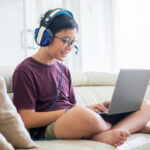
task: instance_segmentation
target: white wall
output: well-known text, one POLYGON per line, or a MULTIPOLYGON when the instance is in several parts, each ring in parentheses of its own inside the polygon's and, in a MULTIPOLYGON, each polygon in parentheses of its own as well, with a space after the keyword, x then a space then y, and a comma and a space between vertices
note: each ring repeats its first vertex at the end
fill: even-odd
POLYGON ((4 1, 0 1, 0 19, 2 20, 0 26, 0 65, 14 65, 19 63, 20 61, 36 52, 37 48, 34 41, 32 33, 37 26, 38 28, 39 19, 40 15, 46 11, 46 10, 60 7, 65 8, 72 11, 79 25, 79 32, 77 38, 79 41, 79 52, 78 56, 74 55, 74 50, 66 59, 65 64, 73 71, 94 71, 113 72, 117 72, 121 68, 150 68, 150 61, 149 57, 150 53, 150 8, 150 0, 56 0, 12 0, 6 0, 4 1), (23 44, 21 42, 21 32, 24 31, 23 40, 23 44), (20 47, 22 44, 25 48, 20 47))
POLYGON ((4 1, 0 1, 0 21, 1 19, 0 28, 0 65, 14 65, 18 64, 21 60, 25 58, 26 54, 24 50, 22 49, 21 44, 21 31, 23 31, 24 27, 23 3, 23 0, 6 0, 4 1))

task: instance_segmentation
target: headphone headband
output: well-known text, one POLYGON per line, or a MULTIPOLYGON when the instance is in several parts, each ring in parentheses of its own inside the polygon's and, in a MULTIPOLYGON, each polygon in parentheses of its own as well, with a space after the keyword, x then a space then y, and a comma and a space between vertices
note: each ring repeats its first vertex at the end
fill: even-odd
POLYGON ((55 17, 59 15, 65 14, 69 16, 72 16, 73 17, 72 13, 64 9, 58 8, 54 9, 53 11, 49 11, 49 12, 45 17, 44 21, 41 26, 43 26, 47 28, 55 17))

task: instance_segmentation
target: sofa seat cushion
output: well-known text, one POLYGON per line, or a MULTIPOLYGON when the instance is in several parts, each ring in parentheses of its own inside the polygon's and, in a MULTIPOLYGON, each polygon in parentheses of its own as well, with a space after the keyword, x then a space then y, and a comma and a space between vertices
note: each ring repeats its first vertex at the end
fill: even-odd
POLYGON ((50 150, 48 149, 55 150, 89 150, 150 150, 150 135, 146 134, 138 133, 131 135, 126 142, 122 145, 116 148, 108 144, 102 143, 103 142, 98 142, 87 140, 60 140, 42 141, 36 141, 37 145, 38 145, 40 150, 50 150))
POLYGON ((42 141, 36 141, 36 143, 39 147, 40 150, 61 150, 59 149, 64 150, 150 150, 150 135, 146 134, 138 133, 131 135, 126 142, 122 145, 116 148, 108 144, 102 143, 103 142, 98 142, 87 140, 60 140, 42 141))
POLYGON ((135 133, 137 134, 132 134, 124 144, 117 148, 117 150, 150 150, 150 136, 149 134, 135 133))
POLYGON ((112 146, 104 143, 98 142, 87 140, 55 140, 53 141, 37 141, 36 143, 39 147, 40 150, 114 150, 116 149, 112 146))

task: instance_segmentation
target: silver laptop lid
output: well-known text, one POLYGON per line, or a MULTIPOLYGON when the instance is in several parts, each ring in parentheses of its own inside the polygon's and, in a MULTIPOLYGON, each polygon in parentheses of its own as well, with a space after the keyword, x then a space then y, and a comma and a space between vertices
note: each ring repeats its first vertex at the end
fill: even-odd
POLYGON ((117 81, 112 98, 111 104, 110 105, 108 114, 116 114, 120 113, 136 111, 140 109, 145 93, 150 77, 150 70, 142 70, 138 69, 138 70, 125 69, 121 69, 118 77, 117 81))

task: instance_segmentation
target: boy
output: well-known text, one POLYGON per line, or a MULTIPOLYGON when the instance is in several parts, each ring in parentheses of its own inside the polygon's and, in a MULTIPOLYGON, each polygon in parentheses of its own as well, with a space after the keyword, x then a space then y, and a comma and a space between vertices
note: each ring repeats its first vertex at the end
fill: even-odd
POLYGON ((43 138, 52 139, 60 138, 67 139, 69 138, 74 139, 80 139, 84 138, 107 143, 116 146, 122 145, 129 135, 143 128, 150 118, 150 112, 149 114, 150 107, 147 103, 143 103, 140 111, 131 114, 117 123, 113 126, 102 118, 98 113, 103 111, 107 111, 107 109, 109 102, 82 107, 78 106, 77 105, 72 83, 70 73, 67 67, 56 60, 63 61, 66 56, 71 50, 74 47, 75 37, 78 30, 78 26, 71 12, 63 9, 54 9, 46 12, 40 23, 40 27, 35 30, 35 40, 40 47, 40 48, 36 54, 26 59, 19 65, 17 67, 14 73, 13 80, 14 97, 13 102, 22 118, 26 127, 30 130, 31 137, 35 139, 43 138), (130 122, 130 125, 127 123, 130 122))

